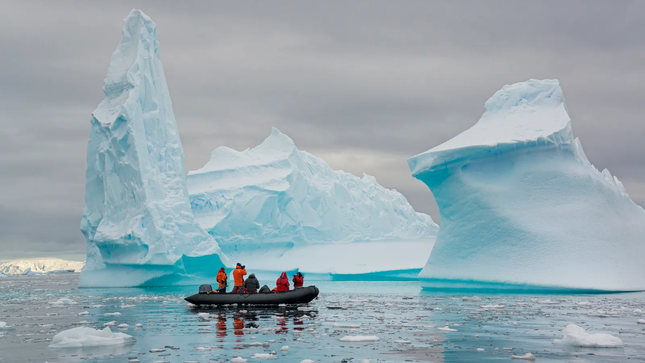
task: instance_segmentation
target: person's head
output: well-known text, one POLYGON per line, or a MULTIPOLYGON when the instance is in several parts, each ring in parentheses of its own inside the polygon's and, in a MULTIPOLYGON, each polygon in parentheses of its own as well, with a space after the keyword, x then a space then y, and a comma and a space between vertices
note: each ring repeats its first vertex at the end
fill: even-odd
POLYGON ((249 278, 255 278, 255 274, 253 273, 252 272, 249 276, 249 278))
POLYGON ((280 276, 282 278, 287 278, 287 276, 286 272, 282 272, 280 276))
POLYGON ((236 266, 240 266, 241 268, 241 263, 238 262, 236 265, 236 266))
POLYGON ((223 267, 221 267, 220 270, 220 272, 225 272, 225 268, 223 267))
POLYGON ((298 277, 302 277, 302 275, 299 271, 297 274, 298 277))

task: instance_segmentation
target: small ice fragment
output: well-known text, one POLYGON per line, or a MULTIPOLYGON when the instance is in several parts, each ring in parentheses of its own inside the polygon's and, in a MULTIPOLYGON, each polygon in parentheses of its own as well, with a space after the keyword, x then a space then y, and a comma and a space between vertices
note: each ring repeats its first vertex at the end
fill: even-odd
POLYGON ((376 336, 344 336, 344 337, 340 339, 340 341, 351 342, 370 342, 379 341, 380 339, 376 336))
POLYGON ((634 309, 633 312, 634 315, 642 315, 642 310, 640 309, 634 309))
POLYGON ((123 324, 120 324, 116 327, 119 329, 125 329, 129 328, 129 325, 125 323, 121 323, 123 324))
POLYGON ((305 359, 300 362, 301 363, 315 363, 315 361, 310 359, 305 359))
POLYGON ((360 324, 342 323, 334 323, 333 326, 335 328, 360 328, 360 324))
POLYGON ((77 304, 76 302, 68 298, 60 298, 59 300, 51 302, 48 303, 55 306, 69 305, 73 305, 77 304))
POLYGON ((289 350, 289 346, 282 346, 280 350, 283 352, 287 352, 289 350))
POLYGON ((209 347, 200 346, 195 349, 198 351, 209 351, 212 349, 209 347))
POLYGON ((539 300, 538 303, 543 304, 558 304, 558 302, 555 302, 549 299, 544 299, 546 300, 539 300))
POLYGON ((114 312, 112 313, 105 313, 104 316, 118 316, 122 314, 119 312, 114 312))
POLYGON ((574 324, 569 324, 563 331, 563 339, 554 339, 553 344, 571 345, 571 346, 591 348, 608 348, 623 347, 624 345, 621 339, 605 333, 600 333, 590 334, 585 331, 585 329, 574 324))
POLYGON ((413 342, 406 340, 395 340, 394 343, 401 344, 410 344, 413 342))
POLYGON ((645 324, 645 319, 638 319, 637 322, 637 324, 645 324))
POLYGON ((256 353, 250 358, 256 359, 278 360, 278 355, 273 352, 271 353, 256 353))
POLYGON ((534 355, 531 353, 526 353, 526 354, 519 356, 521 355, 512 355, 511 357, 512 359, 527 360, 533 361, 536 359, 534 355))
POLYGON ((482 352, 486 350, 483 348, 478 348, 476 349, 478 352, 482 352))
POLYGON ((482 301, 480 300, 482 299, 477 296, 474 296, 470 297, 464 297, 463 296, 462 301, 472 301, 477 302, 482 301))
POLYGON ((582 302, 577 302, 577 305, 582 306, 590 306, 591 304, 590 302, 586 301, 580 301, 582 302))
POLYGON ((134 343, 135 341, 132 336, 122 333, 114 333, 107 327, 102 330, 98 330, 87 327, 78 327, 60 332, 53 337, 49 346, 51 348, 80 348, 104 346, 125 345, 134 343))
POLYGON ((7 324, 6 322, 0 321, 0 331, 4 330, 8 330, 13 328, 13 326, 7 324))
POLYGON ((102 324, 106 327, 113 326, 116 324, 116 321, 112 321, 102 324))
POLYGON ((150 353, 158 353, 163 352, 166 350, 164 349, 158 348, 154 348, 149 350, 150 353))
POLYGON ((454 329, 448 327, 450 326, 445 326, 443 327, 437 328, 437 330, 449 332, 455 332, 458 330, 454 329))
POLYGON ((231 363, 246 363, 248 360, 238 356, 231 359, 231 363))
POLYGON ((139 323, 134 326, 138 328, 144 327, 142 326, 144 325, 139 323))
POLYGON ((79 316, 89 315, 89 312, 85 311, 83 312, 78 313, 79 316))

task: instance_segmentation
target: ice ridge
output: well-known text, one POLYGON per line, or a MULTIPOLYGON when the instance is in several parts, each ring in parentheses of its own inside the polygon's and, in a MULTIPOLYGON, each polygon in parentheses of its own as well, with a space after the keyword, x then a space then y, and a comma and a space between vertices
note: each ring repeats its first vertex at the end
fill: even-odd
POLYGON ((599 172, 587 159, 579 139, 574 138, 562 91, 557 80, 529 80, 504 87, 486 102, 486 111, 475 125, 454 138, 408 160, 413 175, 429 186, 438 204, 442 223, 435 246, 425 267, 419 276, 426 288, 445 287, 500 289, 559 289, 617 291, 645 290, 645 244, 641 238, 645 233, 645 211, 632 201, 621 182, 606 170, 599 172))

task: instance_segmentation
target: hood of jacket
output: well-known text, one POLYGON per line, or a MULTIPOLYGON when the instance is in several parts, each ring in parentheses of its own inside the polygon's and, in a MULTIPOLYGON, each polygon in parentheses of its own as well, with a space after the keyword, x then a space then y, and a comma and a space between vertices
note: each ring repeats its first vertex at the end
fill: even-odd
POLYGON ((280 278, 285 278, 286 280, 287 276, 286 272, 282 272, 280 276, 280 278))
POLYGON ((254 273, 251 273, 248 277, 249 279, 254 278, 256 278, 254 273))

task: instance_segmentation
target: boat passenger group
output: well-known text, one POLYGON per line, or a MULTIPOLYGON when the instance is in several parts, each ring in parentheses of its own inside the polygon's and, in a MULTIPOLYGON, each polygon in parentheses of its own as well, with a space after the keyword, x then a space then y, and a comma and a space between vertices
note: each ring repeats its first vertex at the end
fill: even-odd
MULTIPOLYGON (((237 263, 236 267, 232 274, 234 281, 234 286, 231 293, 246 293, 269 292, 281 292, 290 290, 290 284, 286 272, 282 272, 276 283, 276 288, 271 290, 265 284, 261 289, 259 281, 253 273, 249 274, 247 279, 243 279, 247 274, 244 264, 237 263)), ((216 278, 219 285, 216 293, 225 293, 228 286, 228 277, 225 269, 223 266, 219 271, 216 278)), ((293 276, 292 280, 295 290, 302 288, 304 283, 304 276, 299 272, 293 276)))

